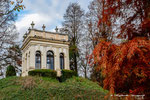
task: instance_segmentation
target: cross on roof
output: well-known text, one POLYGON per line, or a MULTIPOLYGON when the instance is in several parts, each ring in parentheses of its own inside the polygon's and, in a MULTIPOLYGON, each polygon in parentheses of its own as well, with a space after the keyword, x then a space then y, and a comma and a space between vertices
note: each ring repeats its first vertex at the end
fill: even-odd
POLYGON ((33 20, 31 24, 32 29, 33 29, 35 24, 34 24, 33 20))
POLYGON ((43 27, 43 31, 45 31, 46 26, 43 24, 42 29, 43 27))
POLYGON ((57 33, 58 31, 57 25, 55 29, 56 31, 57 33))

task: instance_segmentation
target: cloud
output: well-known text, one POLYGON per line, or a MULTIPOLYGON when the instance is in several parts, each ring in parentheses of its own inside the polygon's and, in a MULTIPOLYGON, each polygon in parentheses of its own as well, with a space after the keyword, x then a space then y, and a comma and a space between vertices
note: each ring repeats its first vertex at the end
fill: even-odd
POLYGON ((45 24, 51 23, 52 19, 48 16, 43 15, 41 14, 36 13, 32 14, 28 14, 24 15, 21 19, 16 22, 15 24, 19 33, 22 33, 19 35, 20 39, 23 35, 28 29, 31 25, 30 25, 33 20, 35 24, 35 26, 36 28, 41 29, 42 25, 45 24))
POLYGON ((24 0, 25 10, 19 13, 18 14, 18 20, 16 21, 16 25, 18 32, 19 30, 20 35, 19 36, 21 41, 22 39, 22 37, 25 32, 28 31, 28 27, 29 28, 32 21, 34 21, 35 25, 35 28, 40 29, 44 23, 46 26, 46 30, 49 31, 54 31, 54 30, 56 26, 61 27, 61 24, 63 20, 63 16, 70 2, 77 2, 82 6, 80 7, 86 10, 88 5, 91 0, 24 0))

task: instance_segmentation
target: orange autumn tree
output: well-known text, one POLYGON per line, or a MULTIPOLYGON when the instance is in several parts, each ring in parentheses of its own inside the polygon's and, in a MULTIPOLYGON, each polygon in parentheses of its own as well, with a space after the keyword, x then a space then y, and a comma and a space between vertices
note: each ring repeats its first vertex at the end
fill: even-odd
MULTIPOLYGON (((104 84, 104 88, 109 89, 111 94, 118 93, 124 93, 143 94, 150 95, 149 90, 150 92, 150 39, 149 41, 150 35, 150 0, 98 0, 102 2, 103 7, 102 14, 99 18, 98 27, 107 26, 111 27, 112 31, 113 34, 120 38, 128 40, 125 42, 117 45, 104 39, 103 40, 105 41, 100 41, 98 45, 94 48, 92 55, 90 56, 90 60, 91 64, 95 64, 97 66, 96 69, 98 71, 102 70, 103 74, 105 77, 104 84)), ((102 32, 104 31, 99 30, 102 32)))

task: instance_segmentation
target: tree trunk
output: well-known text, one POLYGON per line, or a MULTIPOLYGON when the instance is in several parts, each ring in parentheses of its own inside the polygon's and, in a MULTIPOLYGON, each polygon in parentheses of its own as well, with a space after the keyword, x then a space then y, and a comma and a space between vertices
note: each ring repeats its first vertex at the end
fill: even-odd
POLYGON ((86 69, 87 65, 85 68, 85 78, 87 78, 87 73, 86 69))
POLYGON ((78 74, 77 63, 77 57, 75 52, 74 55, 74 65, 76 73, 78 74))

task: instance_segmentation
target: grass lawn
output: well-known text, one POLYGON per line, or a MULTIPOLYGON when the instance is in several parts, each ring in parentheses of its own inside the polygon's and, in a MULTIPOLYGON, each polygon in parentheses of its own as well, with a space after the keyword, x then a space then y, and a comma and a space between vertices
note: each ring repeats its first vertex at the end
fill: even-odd
POLYGON ((40 77, 8 77, 10 78, 1 79, 0 82, 0 100, 103 100, 105 95, 107 94, 107 91, 102 89, 99 85, 95 83, 86 79, 79 77, 74 77, 65 81, 66 82, 60 83, 55 79, 46 78, 40 77))

